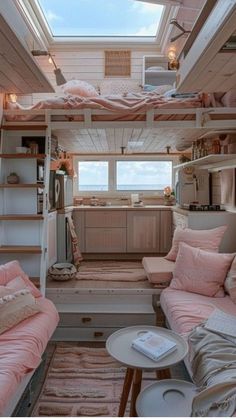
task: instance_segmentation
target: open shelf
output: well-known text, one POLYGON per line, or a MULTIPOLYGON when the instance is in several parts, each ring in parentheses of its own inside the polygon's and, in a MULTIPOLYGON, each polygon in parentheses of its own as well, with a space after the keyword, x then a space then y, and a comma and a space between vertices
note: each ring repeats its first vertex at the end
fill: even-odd
POLYGON ((236 154, 213 154, 195 160, 184 163, 174 166, 174 169, 176 169, 193 166, 197 166, 202 169, 216 169, 225 168, 236 167, 236 154))
POLYGON ((15 253, 34 254, 41 254, 42 252, 41 247, 39 246, 22 246, 14 245, 10 246, 6 245, 7 246, 3 245, 4 246, 0 246, 0 254, 7 253, 15 253))
POLYGON ((0 158, 13 159, 30 159, 34 158, 39 159, 43 159, 47 156, 44 154, 39 154, 21 153, 13 153, 9 154, 0 154, 0 158))
POLYGON ((42 214, 22 214, 18 215, 13 214, 9 214, 7 215, 0 215, 0 221, 32 221, 43 220, 43 218, 44 218, 42 214))
POLYGON ((40 189, 44 188, 45 185, 43 184, 23 184, 17 183, 19 184, 0 184, 0 188, 42 188, 40 189))

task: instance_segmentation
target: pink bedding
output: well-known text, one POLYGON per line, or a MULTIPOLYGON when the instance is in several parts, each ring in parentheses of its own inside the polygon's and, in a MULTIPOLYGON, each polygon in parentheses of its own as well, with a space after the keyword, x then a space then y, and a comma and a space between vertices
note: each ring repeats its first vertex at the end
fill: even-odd
POLYGON ((44 351, 49 340, 57 325, 59 318, 58 314, 52 302, 45 298, 41 297, 37 299, 43 311, 21 322, 9 330, 0 335, 0 415, 4 414, 4 410, 11 398, 14 394, 18 385, 26 374, 38 367, 41 360, 41 356, 44 351))
POLYGON ((172 289, 169 287, 162 291, 160 300, 161 302, 161 306, 165 314, 171 329, 176 332, 187 338, 187 336, 193 328, 207 318, 216 307, 232 315, 236 315, 236 306, 232 301, 229 296, 227 296, 221 298, 209 297, 198 294, 172 289))
MULTIPOLYGON (((145 114, 148 110, 155 109, 173 109, 173 115, 174 113, 174 109, 189 108, 199 108, 204 106, 205 100, 205 95, 200 94, 195 98, 184 98, 186 99, 169 98, 150 92, 151 93, 135 94, 128 94, 125 96, 113 95, 111 96, 83 97, 71 95, 65 95, 60 97, 50 98, 40 102, 27 109, 30 110, 53 109, 58 109, 71 110, 76 109, 80 110, 87 109, 107 111, 113 113, 110 115, 93 115, 91 120, 108 121, 122 121, 145 120, 145 114)), ((7 116, 7 120, 29 121, 35 118, 31 115, 17 116, 7 116)), ((7 110, 20 110, 24 109, 18 104, 8 102, 7 110)), ((83 116, 71 116, 70 120, 83 120, 83 116)), ((159 116, 157 115, 154 119, 166 119, 170 118, 170 115, 159 116)), ((175 115, 175 119, 186 119, 186 115, 175 115)), ((187 118, 192 119, 193 115, 189 114, 187 118)))

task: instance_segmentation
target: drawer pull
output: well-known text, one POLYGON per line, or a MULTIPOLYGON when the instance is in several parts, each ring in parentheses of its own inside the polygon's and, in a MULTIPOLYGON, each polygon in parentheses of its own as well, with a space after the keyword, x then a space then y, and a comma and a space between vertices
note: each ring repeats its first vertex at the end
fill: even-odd
POLYGON ((94 337, 96 338, 101 337, 105 334, 102 332, 94 332, 94 337))
POLYGON ((82 319, 82 323, 87 323, 92 321, 92 318, 88 317, 83 317, 82 319))

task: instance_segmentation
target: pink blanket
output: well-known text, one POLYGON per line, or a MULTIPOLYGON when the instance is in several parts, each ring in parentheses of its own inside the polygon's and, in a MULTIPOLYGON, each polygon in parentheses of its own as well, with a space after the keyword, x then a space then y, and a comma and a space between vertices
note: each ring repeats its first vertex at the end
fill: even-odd
POLYGON ((38 367, 41 360, 41 356, 44 351, 49 340, 57 325, 59 319, 58 314, 52 302, 45 298, 41 297, 38 300, 43 311, 21 322, 17 325, 6 332, 0 335, 0 415, 3 415, 5 408, 16 390, 18 385, 26 374, 38 367))
MULTIPOLYGON (((166 98, 160 95, 153 93, 146 93, 144 94, 128 94, 125 96, 114 95, 110 96, 99 96, 90 98, 71 95, 66 95, 59 97, 51 98, 41 101, 29 108, 26 109, 30 110, 51 109, 61 109, 68 110, 76 109, 80 110, 87 109, 107 111, 113 115, 97 115, 92 117, 92 120, 106 121, 125 120, 145 120, 145 114, 148 110, 161 108, 166 109, 195 108, 199 108, 204 106, 204 95, 200 95, 196 98, 187 98, 183 99, 171 98, 166 98)), ((6 120, 15 120, 26 121, 32 119, 32 115, 22 116, 8 116, 6 120)), ((18 104, 9 103, 7 105, 7 109, 17 110, 24 109, 18 104)), ((183 119, 185 115, 178 115, 178 119, 183 119)), ((83 116, 75 118, 78 120, 83 120, 83 116)))

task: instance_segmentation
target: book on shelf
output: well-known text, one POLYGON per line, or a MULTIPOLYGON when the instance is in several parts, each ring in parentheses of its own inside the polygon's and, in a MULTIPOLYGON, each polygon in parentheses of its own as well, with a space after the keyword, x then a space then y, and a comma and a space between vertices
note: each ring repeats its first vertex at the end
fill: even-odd
POLYGON ((158 361, 175 350, 177 346, 175 342, 167 338, 152 332, 146 332, 139 337, 134 340, 131 345, 134 349, 145 355, 154 361, 158 361))

